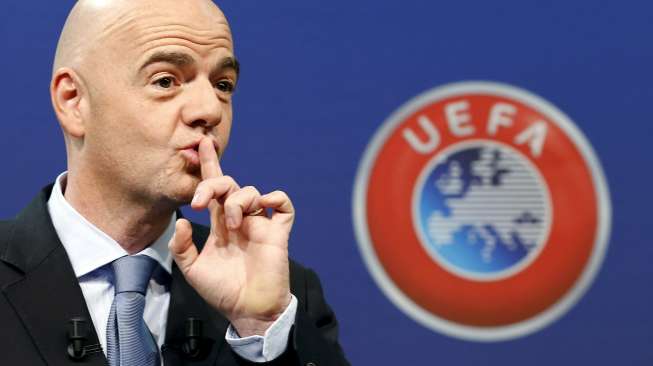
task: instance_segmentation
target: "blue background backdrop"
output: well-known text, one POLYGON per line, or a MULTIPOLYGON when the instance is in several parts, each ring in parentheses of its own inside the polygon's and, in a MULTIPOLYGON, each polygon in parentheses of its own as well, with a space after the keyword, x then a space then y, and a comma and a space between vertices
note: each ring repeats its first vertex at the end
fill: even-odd
MULTIPOLYGON (((653 247, 649 236, 653 181, 651 145, 652 128, 653 3, 642 1, 427 1, 258 1, 226 0, 220 3, 231 22, 243 71, 236 98, 234 133, 222 167, 244 184, 255 184, 263 190, 282 188, 292 196, 298 212, 291 244, 291 255, 320 273, 327 296, 341 321, 341 341, 353 365, 547 365, 551 364, 646 365, 653 364, 653 295, 653 247), (546 329, 516 341, 485 344, 456 340, 423 328, 394 307, 375 285, 360 256, 352 229, 351 200, 354 176, 367 141, 391 112, 418 93, 445 83, 472 79, 500 81, 525 88, 554 103, 576 122, 596 149, 608 179, 613 206, 613 229, 605 263, 587 294, 570 312, 546 329)), ((0 106, 2 113, 0 149, 3 158, 1 218, 13 216, 46 184, 66 168, 63 140, 49 103, 48 87, 51 63, 59 31, 74 1, 9 1, 3 3, 0 15, 0 106)))

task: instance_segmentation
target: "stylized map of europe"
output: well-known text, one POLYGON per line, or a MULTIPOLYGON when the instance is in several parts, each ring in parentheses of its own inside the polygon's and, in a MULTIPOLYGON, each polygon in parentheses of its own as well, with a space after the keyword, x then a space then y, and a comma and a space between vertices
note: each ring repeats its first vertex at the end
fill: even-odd
POLYGON ((432 211, 428 219, 428 234, 438 252, 453 263, 469 270, 481 272, 491 272, 506 269, 519 262, 542 242, 547 222, 547 208, 546 194, 533 169, 515 152, 499 146, 468 148, 450 156, 436 168, 435 179, 429 181, 427 189, 436 189, 435 196, 440 198, 440 208, 432 211))

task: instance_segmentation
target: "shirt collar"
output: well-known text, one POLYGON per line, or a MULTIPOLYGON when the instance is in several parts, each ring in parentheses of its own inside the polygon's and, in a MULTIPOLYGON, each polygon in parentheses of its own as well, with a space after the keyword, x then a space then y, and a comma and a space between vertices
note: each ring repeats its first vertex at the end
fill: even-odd
MULTIPOLYGON (((81 277, 115 260, 128 254, 118 243, 87 220, 68 203, 63 194, 66 184, 67 173, 65 172, 57 177, 52 193, 48 201, 48 209, 55 229, 66 251, 77 278, 81 277)), ((167 227, 162 235, 148 247, 138 253, 153 258, 169 274, 171 273, 172 261, 172 256, 168 249, 167 245, 174 233, 175 228, 176 214, 173 214, 167 227)))

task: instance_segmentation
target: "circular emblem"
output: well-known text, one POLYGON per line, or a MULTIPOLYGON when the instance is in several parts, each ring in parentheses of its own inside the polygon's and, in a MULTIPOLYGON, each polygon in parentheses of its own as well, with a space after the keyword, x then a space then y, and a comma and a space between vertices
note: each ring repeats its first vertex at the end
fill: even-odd
POLYGON ((497 341, 524 336, 549 324, 565 313, 586 291, 601 265, 607 246, 611 213, 608 189, 599 163, 589 143, 570 119, 550 103, 524 90, 503 84, 484 82, 464 82, 439 87, 414 98, 389 117, 370 142, 358 169, 353 200, 354 225, 358 242, 366 264, 377 283, 394 304, 421 324, 448 335, 468 340, 497 341))

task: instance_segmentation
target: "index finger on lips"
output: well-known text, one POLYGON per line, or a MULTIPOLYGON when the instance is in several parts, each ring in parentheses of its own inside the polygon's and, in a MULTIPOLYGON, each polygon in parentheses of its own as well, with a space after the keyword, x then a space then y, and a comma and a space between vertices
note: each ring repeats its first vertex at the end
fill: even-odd
POLYGON ((219 177, 223 175, 219 162, 218 156, 212 140, 208 137, 206 137, 201 140, 199 147, 199 155, 201 168, 202 180, 219 177))

